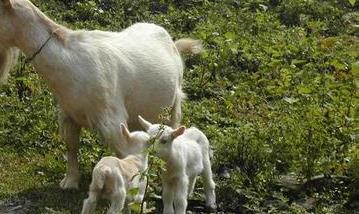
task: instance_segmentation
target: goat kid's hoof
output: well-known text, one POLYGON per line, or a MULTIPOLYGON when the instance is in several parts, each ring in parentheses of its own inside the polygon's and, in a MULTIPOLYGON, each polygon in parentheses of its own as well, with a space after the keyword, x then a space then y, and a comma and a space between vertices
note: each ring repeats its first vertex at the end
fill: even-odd
POLYGON ((61 190, 62 189, 78 189, 79 177, 80 176, 74 176, 66 175, 62 180, 60 183, 61 190))

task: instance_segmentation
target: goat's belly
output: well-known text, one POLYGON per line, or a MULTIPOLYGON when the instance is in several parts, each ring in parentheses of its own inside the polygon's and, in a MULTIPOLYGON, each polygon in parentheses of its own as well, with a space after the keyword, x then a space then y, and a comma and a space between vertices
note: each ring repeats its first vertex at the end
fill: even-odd
POLYGON ((96 116, 92 113, 90 113, 88 108, 73 108, 68 105, 64 106, 65 105, 61 105, 61 106, 67 115, 73 119, 77 124, 83 126, 83 127, 92 128, 94 124, 93 119, 94 121, 93 116, 96 116))
POLYGON ((110 109, 107 103, 104 99, 99 101, 96 97, 88 95, 84 95, 80 98, 74 99, 67 98, 66 100, 60 100, 60 105, 66 114, 74 120, 77 124, 83 126, 81 127, 94 128, 97 122, 102 119, 102 115, 106 114, 106 109, 110 109))
POLYGON ((194 163, 189 166, 188 165, 186 170, 189 175, 189 176, 193 177, 191 176, 197 176, 202 173, 202 172, 204 168, 202 163, 201 162, 198 162, 194 163))
POLYGON ((133 92, 127 97, 125 103, 129 118, 128 117, 128 122, 133 124, 137 124, 138 117, 136 116, 140 115, 149 120, 149 121, 158 122, 158 118, 159 114, 163 112, 166 107, 172 107, 174 103, 176 96, 176 90, 175 86, 171 86, 167 85, 167 86, 162 83, 155 86, 148 87, 146 90, 144 90, 133 92))
POLYGON ((167 107, 173 107, 174 101, 176 95, 174 90, 167 90, 168 91, 163 90, 159 90, 155 92, 150 93, 149 91, 146 95, 142 96, 134 96, 127 99, 126 105, 129 118, 128 120, 131 122, 133 121, 137 121, 137 116, 140 115, 152 121, 157 120, 160 113, 167 107))

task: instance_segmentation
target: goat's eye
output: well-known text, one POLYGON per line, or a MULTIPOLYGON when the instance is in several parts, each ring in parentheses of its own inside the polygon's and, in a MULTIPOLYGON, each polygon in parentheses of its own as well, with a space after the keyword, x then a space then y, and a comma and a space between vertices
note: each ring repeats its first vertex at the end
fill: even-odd
POLYGON ((158 141, 162 144, 169 144, 171 141, 171 139, 163 138, 158 141))

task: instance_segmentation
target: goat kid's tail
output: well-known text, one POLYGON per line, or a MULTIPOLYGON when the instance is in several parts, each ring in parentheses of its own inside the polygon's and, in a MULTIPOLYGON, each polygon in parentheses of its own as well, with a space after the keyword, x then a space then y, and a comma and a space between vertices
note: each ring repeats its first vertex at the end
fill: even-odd
POLYGON ((188 38, 182 38, 184 39, 180 39, 176 41, 175 40, 175 45, 178 51, 181 53, 200 54, 198 53, 202 52, 203 48, 202 44, 200 40, 196 40, 188 38))
POLYGON ((107 166, 100 166, 100 167, 94 170, 93 174, 93 178, 94 186, 98 189, 103 189, 107 178, 111 172, 111 168, 107 166))

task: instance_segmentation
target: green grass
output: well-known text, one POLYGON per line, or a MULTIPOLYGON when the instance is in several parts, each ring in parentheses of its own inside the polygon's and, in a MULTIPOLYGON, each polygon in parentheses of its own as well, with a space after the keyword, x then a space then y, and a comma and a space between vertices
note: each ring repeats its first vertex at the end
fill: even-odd
MULTIPOLYGON (((192 37, 203 41, 206 51, 199 56, 185 57, 186 66, 184 89, 188 96, 183 105, 183 124, 196 126, 205 132, 215 150, 213 164, 216 182, 219 208, 227 213, 240 210, 244 213, 355 213, 355 209, 348 207, 352 190, 357 188, 359 163, 358 149, 359 85, 359 31, 350 24, 359 24, 358 3, 353 6, 346 0, 311 1, 299 0, 277 1, 256 0, 232 1, 223 0, 219 1, 192 0, 186 1, 129 1, 102 0, 90 1, 51 0, 45 1, 33 1, 53 19, 74 29, 97 29, 117 31, 139 21, 153 22, 164 26, 175 38, 192 37), (317 188, 308 188, 299 193, 276 187, 275 182, 280 175, 294 175, 303 180, 319 174, 347 176, 351 182, 324 182, 317 188), (313 208, 305 210, 298 202, 305 197, 317 200, 313 208), (218 177, 218 172, 224 167, 228 167, 231 177, 227 179, 218 177)), ((27 66, 24 71, 13 70, 7 85, 0 86, 0 212, 20 205, 18 212, 37 213, 79 213, 89 184, 92 167, 103 155, 108 153, 97 136, 86 132, 82 135, 80 157, 82 176, 80 191, 62 191, 58 186, 65 172, 65 144, 61 141, 58 131, 56 103, 42 80, 27 66), (24 86, 24 99, 19 99, 19 83, 24 86)), ((158 177, 152 176, 150 194, 160 194, 158 177)), ((193 199, 202 199, 201 181, 193 199)), ((104 201, 100 207, 101 213, 107 205, 104 201)), ((147 201, 154 207, 152 198, 147 201)))

